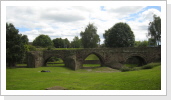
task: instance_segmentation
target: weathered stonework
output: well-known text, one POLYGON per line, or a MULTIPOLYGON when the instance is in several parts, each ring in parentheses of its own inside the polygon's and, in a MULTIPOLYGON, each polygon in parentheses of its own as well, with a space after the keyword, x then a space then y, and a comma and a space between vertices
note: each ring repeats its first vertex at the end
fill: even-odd
POLYGON ((70 50, 62 50, 38 51, 34 51, 28 52, 27 68, 28 67, 33 67, 33 68, 42 66, 46 66, 46 64, 49 58, 50 58, 53 56, 60 58, 64 61, 65 66, 75 70, 82 68, 85 58, 91 54, 95 54, 99 59, 101 63, 101 66, 110 66, 108 67, 114 66, 120 64, 126 63, 128 59, 132 57, 136 57, 140 59, 144 64, 156 61, 156 60, 161 59, 161 48, 159 47, 153 47, 139 48, 131 47, 129 48, 113 48, 95 49, 88 49, 70 50))

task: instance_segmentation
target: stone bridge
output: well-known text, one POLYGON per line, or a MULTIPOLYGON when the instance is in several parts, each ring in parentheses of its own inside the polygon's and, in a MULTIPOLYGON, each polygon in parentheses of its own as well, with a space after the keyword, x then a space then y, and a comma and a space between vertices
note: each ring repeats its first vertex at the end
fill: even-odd
POLYGON ((87 49, 69 50, 54 50, 38 51, 34 51, 28 52, 27 61, 27 67, 31 67, 34 68, 42 66, 46 66, 47 61, 52 57, 56 57, 60 58, 64 61, 65 67, 68 67, 74 70, 76 70, 82 68, 83 68, 83 64, 85 60, 85 58, 91 54, 95 54, 99 59, 101 64, 101 66, 106 66, 116 68, 118 68, 118 64, 121 64, 119 65, 129 62, 131 62, 131 59, 136 58, 138 61, 140 65, 141 65, 156 61, 161 59, 161 48, 159 47, 150 47, 142 48, 132 47, 129 47, 125 48, 107 48, 91 49, 87 49))

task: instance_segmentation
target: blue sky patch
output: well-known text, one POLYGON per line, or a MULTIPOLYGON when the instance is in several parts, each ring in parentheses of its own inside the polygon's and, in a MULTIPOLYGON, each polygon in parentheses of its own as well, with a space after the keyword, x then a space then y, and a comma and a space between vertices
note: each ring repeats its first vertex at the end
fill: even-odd
POLYGON ((22 28, 16 27, 20 32, 31 31, 33 29, 26 28, 22 28))
POLYGON ((159 6, 148 6, 146 7, 140 11, 136 13, 131 14, 127 17, 122 18, 119 20, 124 19, 126 19, 128 21, 133 21, 140 17, 139 14, 140 14, 149 9, 156 9, 161 12, 161 7, 159 6))
POLYGON ((152 8, 156 9, 161 12, 161 6, 147 6, 145 9, 145 10, 152 9, 152 8))
POLYGON ((102 11, 106 11, 106 9, 104 9, 104 6, 100 6, 100 10, 102 11))

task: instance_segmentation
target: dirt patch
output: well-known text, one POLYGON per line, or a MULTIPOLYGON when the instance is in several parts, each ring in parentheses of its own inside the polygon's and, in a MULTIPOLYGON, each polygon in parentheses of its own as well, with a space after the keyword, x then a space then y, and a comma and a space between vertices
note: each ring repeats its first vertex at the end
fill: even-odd
POLYGON ((69 90, 65 88, 60 86, 55 86, 53 87, 47 88, 44 90, 69 90))

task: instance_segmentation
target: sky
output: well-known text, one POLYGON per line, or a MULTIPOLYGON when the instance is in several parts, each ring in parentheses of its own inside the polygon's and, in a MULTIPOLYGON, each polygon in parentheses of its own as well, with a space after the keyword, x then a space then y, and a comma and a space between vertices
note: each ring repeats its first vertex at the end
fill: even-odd
POLYGON ((85 30, 86 26, 90 23, 93 23, 97 28, 97 34, 99 35, 100 39, 100 44, 103 44, 104 42, 103 34, 105 33, 105 30, 107 30, 116 24, 116 23, 121 22, 127 23, 131 28, 135 36, 135 41, 140 41, 147 40, 146 33, 147 35, 149 22, 153 21, 153 14, 156 14, 157 16, 161 16, 161 7, 159 6, 54 6, 50 7, 50 6, 45 7, 39 6, 41 7, 35 6, 7 6, 6 9, 6 22, 14 24, 14 26, 18 29, 20 34, 27 35, 30 43, 31 42, 35 39, 35 38, 41 34, 48 35, 52 40, 56 38, 68 38, 69 41, 72 41, 75 36, 81 37, 80 36, 80 32, 85 30))

